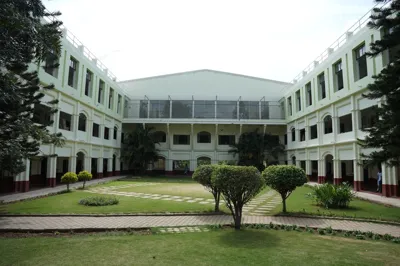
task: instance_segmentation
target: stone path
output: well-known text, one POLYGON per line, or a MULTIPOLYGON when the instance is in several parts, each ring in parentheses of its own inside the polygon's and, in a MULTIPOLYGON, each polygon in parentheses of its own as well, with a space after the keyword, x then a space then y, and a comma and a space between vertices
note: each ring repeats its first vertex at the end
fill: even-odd
POLYGON ((206 232, 211 231, 207 228, 194 226, 190 227, 172 227, 162 228, 158 231, 161 233, 178 233, 195 232, 206 232))
MULTIPOLYGON (((106 230, 130 228, 171 227, 181 227, 222 224, 232 224, 232 217, 227 215, 200 215, 196 216, 192 215, 185 216, 181 215, 179 216, 107 216, 103 217, 85 216, 54 216, 50 217, 38 216, 0 216, 0 230, 4 231, 9 230, 20 230, 39 231, 48 230, 52 231, 71 230, 88 230, 101 229, 106 230)), ((268 216, 243 216, 243 223, 260 224, 268 224, 271 222, 275 224, 296 225, 301 227, 322 228, 331 227, 336 230, 359 230, 365 232, 370 231, 381 235, 390 234, 396 237, 400 237, 400 226, 367 222, 344 220, 309 218, 290 217, 268 216)))
MULTIPOLYGON (((1 196, 0 197, 0 201, 2 201, 5 203, 13 202, 33 198, 44 196, 62 191, 66 189, 66 185, 58 185, 60 186, 38 189, 23 193, 17 193, 1 196)), ((120 179, 126 177, 124 176, 113 176, 115 177, 110 177, 98 179, 94 179, 90 181, 86 182, 86 186, 89 186, 104 183, 115 180, 120 179)), ((76 182, 78 183, 71 184, 70 187, 72 189, 82 187, 82 182, 76 182)))
MULTIPOLYGON (((86 191, 86 192, 100 194, 133 197, 145 199, 158 200, 181 202, 190 203, 207 204, 214 205, 214 199, 198 198, 187 196, 179 196, 163 194, 156 194, 137 192, 131 192, 117 191, 125 188, 136 187, 151 186, 156 185, 160 185, 161 183, 146 182, 142 183, 129 184, 118 186, 96 187, 86 191)), ((266 193, 259 195, 243 207, 243 212, 246 216, 247 214, 254 215, 265 215, 270 213, 275 207, 281 203, 281 199, 279 195, 274 191, 271 190, 266 193)), ((224 201, 222 198, 220 201, 220 205, 224 205, 224 201)))

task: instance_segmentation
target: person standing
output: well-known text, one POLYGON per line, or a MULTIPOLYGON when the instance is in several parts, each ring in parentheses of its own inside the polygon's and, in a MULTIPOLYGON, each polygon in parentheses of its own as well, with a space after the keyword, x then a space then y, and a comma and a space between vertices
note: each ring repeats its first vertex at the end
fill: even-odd
POLYGON ((189 170, 188 165, 186 162, 184 169, 184 175, 187 175, 189 170))
POLYGON ((378 169, 377 180, 377 192, 381 193, 382 191, 382 174, 381 169, 378 169))

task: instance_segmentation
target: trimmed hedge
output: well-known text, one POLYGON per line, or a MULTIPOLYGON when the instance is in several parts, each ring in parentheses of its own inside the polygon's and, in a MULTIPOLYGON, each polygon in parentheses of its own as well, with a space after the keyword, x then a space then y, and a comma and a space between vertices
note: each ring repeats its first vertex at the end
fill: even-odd
POLYGON ((220 167, 217 165, 202 165, 198 167, 197 167, 192 176, 192 179, 197 182, 204 186, 205 188, 213 194, 215 201, 215 212, 218 212, 219 210, 220 192, 217 187, 213 184, 211 179, 213 174, 217 167, 220 167))
POLYGON ((119 200, 114 196, 94 196, 92 197, 88 197, 80 200, 79 203, 79 204, 87 206, 100 206, 115 205, 119 203, 119 200))
POLYGON ((89 172, 85 170, 80 172, 79 171, 78 177, 77 175, 79 181, 83 181, 83 188, 82 186, 83 190, 85 188, 85 184, 87 180, 88 181, 92 179, 92 174, 89 172))
POLYGON ((61 178, 61 182, 66 184, 67 186, 67 191, 71 190, 69 188, 69 184, 74 183, 78 181, 78 177, 77 177, 76 173, 72 172, 68 172, 64 174, 61 178))

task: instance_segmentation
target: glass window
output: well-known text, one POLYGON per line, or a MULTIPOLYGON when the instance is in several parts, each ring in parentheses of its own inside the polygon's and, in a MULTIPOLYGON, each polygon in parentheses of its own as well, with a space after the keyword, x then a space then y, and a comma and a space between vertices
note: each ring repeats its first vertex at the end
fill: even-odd
POLYGON ((237 119, 237 101, 217 101, 217 118, 224 119, 237 119))
POLYGON ((197 134, 197 143, 211 143, 211 134, 208 132, 202 131, 197 134))
MULTIPOLYGON (((170 118, 170 101, 168 100, 150 100, 150 118, 170 118)), ((147 118, 147 113, 146 116, 147 118)))
POLYGON ((218 144, 221 145, 231 145, 235 144, 235 135, 219 135, 218 138, 218 144))
POLYGON ((173 144, 176 145, 190 145, 190 135, 174 135, 173 138, 173 144))
POLYGON ((192 118, 192 109, 193 101, 189 100, 183 100, 181 101, 177 100, 173 100, 172 103, 172 118, 192 118))
POLYGON ((197 118, 215 118, 215 101, 207 100, 196 100, 194 104, 194 117, 197 118))

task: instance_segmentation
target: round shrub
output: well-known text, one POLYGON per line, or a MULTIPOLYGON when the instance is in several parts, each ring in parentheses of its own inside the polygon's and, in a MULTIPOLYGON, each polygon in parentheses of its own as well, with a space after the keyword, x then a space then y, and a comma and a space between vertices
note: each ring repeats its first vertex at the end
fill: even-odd
POLYGON ((91 196, 93 197, 88 197, 80 200, 79 203, 79 204, 87 206, 100 206, 115 205, 119 203, 119 200, 114 196, 91 196))
POLYGON ((85 184, 87 180, 88 181, 92 179, 92 174, 89 172, 85 170, 80 172, 79 171, 78 177, 77 175, 79 181, 83 181, 83 189, 85 188, 85 184))
POLYGON ((66 184, 67 186, 67 191, 69 191, 69 184, 74 183, 78 181, 78 177, 77 177, 76 173, 72 172, 68 172, 64 174, 61 178, 61 182, 66 184))
POLYGON ((205 188, 213 194, 215 201, 215 212, 219 212, 220 192, 215 185, 211 182, 211 178, 213 173, 218 166, 219 165, 202 165, 198 167, 197 167, 192 176, 192 179, 197 182, 204 186, 205 188))

